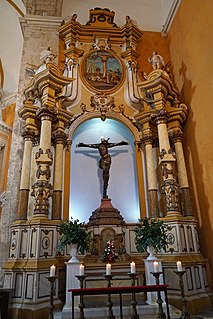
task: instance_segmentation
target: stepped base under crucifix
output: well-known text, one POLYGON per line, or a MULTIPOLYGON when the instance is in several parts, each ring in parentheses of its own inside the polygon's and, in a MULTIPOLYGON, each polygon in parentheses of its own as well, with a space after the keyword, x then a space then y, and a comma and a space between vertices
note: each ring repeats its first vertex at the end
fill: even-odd
POLYGON ((89 226, 96 225, 121 225, 125 224, 124 218, 122 216, 118 210, 119 209, 114 208, 111 202, 111 199, 107 198, 103 198, 101 201, 101 205, 93 212, 89 219, 89 223, 88 224, 89 226))
POLYGON ((86 257, 91 261, 101 262, 106 261, 104 258, 104 254, 106 246, 108 241, 113 241, 115 246, 115 255, 114 262, 123 261, 130 261, 130 256, 126 253, 125 242, 125 232, 126 224, 121 214, 111 203, 111 199, 107 198, 103 198, 100 205, 92 214, 89 219, 88 228, 92 231, 93 239, 91 255, 86 257))

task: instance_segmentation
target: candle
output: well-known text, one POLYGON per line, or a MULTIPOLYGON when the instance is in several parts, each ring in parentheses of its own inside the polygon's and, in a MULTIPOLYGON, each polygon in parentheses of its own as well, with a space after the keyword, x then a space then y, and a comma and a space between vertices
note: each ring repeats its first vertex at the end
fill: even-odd
POLYGON ((51 277, 55 276, 55 272, 56 268, 53 264, 50 268, 50 275, 51 277))
POLYGON ((135 273, 136 271, 135 264, 136 263, 132 262, 130 264, 130 271, 131 273, 135 273))
POLYGON ((159 266, 157 261, 154 261, 154 272, 159 272, 159 266))
POLYGON ((79 275, 82 276, 84 275, 84 265, 81 264, 80 267, 79 271, 79 275))
POLYGON ((106 264, 106 275, 111 275, 111 264, 107 263, 109 264, 106 264))
POLYGON ((183 271, 183 269, 181 261, 177 261, 177 271, 183 271))

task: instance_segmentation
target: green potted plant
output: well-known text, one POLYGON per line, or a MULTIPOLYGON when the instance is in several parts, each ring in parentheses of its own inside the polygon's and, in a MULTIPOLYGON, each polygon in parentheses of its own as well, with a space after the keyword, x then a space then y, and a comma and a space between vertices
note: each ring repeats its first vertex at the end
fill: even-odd
POLYGON ((139 224, 138 222, 137 226, 134 231, 135 231, 135 239, 136 247, 137 251, 142 253, 143 252, 148 251, 149 255, 148 259, 153 259, 157 258, 153 255, 162 249, 164 249, 165 250, 168 245, 167 242, 167 229, 168 229, 167 225, 165 225, 163 221, 158 219, 144 217, 146 218, 140 219, 139 220, 139 224))
POLYGON ((59 230, 60 238, 58 246, 58 251, 64 250, 66 246, 70 246, 70 253, 72 257, 70 260, 71 262, 75 262, 79 260, 75 257, 78 251, 83 254, 89 251, 91 238, 91 232, 88 232, 85 227, 85 223, 81 223, 78 219, 75 220, 74 221, 72 217, 71 220, 62 221, 59 226, 59 230))

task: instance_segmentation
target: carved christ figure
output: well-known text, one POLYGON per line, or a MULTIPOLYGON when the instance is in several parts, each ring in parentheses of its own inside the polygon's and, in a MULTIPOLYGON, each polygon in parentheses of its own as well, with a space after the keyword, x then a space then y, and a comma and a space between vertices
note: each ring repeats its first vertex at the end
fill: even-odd
POLYGON ((103 178, 103 198, 108 198, 107 193, 108 184, 109 178, 109 174, 111 163, 111 157, 109 153, 108 154, 108 149, 116 146, 127 145, 128 145, 128 142, 124 141, 122 141, 118 143, 109 143, 109 139, 101 138, 101 143, 91 144, 80 143, 75 146, 78 147, 86 147, 98 149, 98 150, 100 154, 101 158, 99 161, 99 168, 101 168, 103 172, 102 174, 103 178))

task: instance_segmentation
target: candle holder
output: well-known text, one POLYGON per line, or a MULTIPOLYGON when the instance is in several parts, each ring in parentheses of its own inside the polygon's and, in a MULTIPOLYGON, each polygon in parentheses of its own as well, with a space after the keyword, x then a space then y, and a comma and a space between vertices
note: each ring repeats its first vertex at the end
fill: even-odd
POLYGON ((80 288, 82 289, 83 287, 84 281, 87 276, 85 275, 75 275, 75 277, 79 280, 80 284, 80 288))
MULTIPOLYGON (((131 319, 139 319, 139 314, 138 316, 137 311, 136 304, 137 306, 136 295, 134 291, 132 294, 131 306, 132 304, 132 312, 131 319)), ((135 281, 137 277, 138 273, 130 273, 132 272, 128 273, 128 275, 131 279, 131 282, 132 286, 135 286, 135 281)))
POLYGON ((49 311, 48 319, 54 319, 53 311, 54 309, 54 301, 55 289, 55 285, 56 279, 59 277, 55 276, 48 276, 46 277, 50 283, 50 303, 48 307, 49 311))
POLYGON ((179 278, 179 284, 181 292, 181 298, 182 306, 181 315, 180 319, 191 319, 190 314, 187 312, 186 307, 186 301, 184 288, 183 277, 183 275, 187 272, 183 270, 181 271, 174 271, 179 278))
MULTIPOLYGON (((158 317, 156 318, 161 319, 166 319, 166 315, 163 310, 162 303, 163 305, 163 300, 162 300, 160 291, 158 289, 157 294, 158 297, 156 302, 158 303, 158 317)), ((159 279, 160 275, 164 272, 151 272, 151 274, 155 277, 156 281, 156 285, 159 285, 159 279)))
MULTIPOLYGON (((84 296, 82 295, 80 295, 80 302, 78 306, 80 310, 80 319, 85 319, 84 312, 85 305, 84 300, 84 296)), ((87 276, 85 275, 76 275, 75 277, 79 280, 80 284, 80 289, 82 289, 84 284, 84 281, 87 276)))
MULTIPOLYGON (((113 304, 111 300, 111 294, 108 294, 108 300, 106 306, 107 304, 108 310, 108 315, 107 319, 115 319, 115 315, 114 317, 112 308, 113 304)), ((107 287, 110 288, 111 286, 111 281, 113 277, 113 275, 109 275, 105 274, 106 275, 103 275, 107 281, 107 287)))

